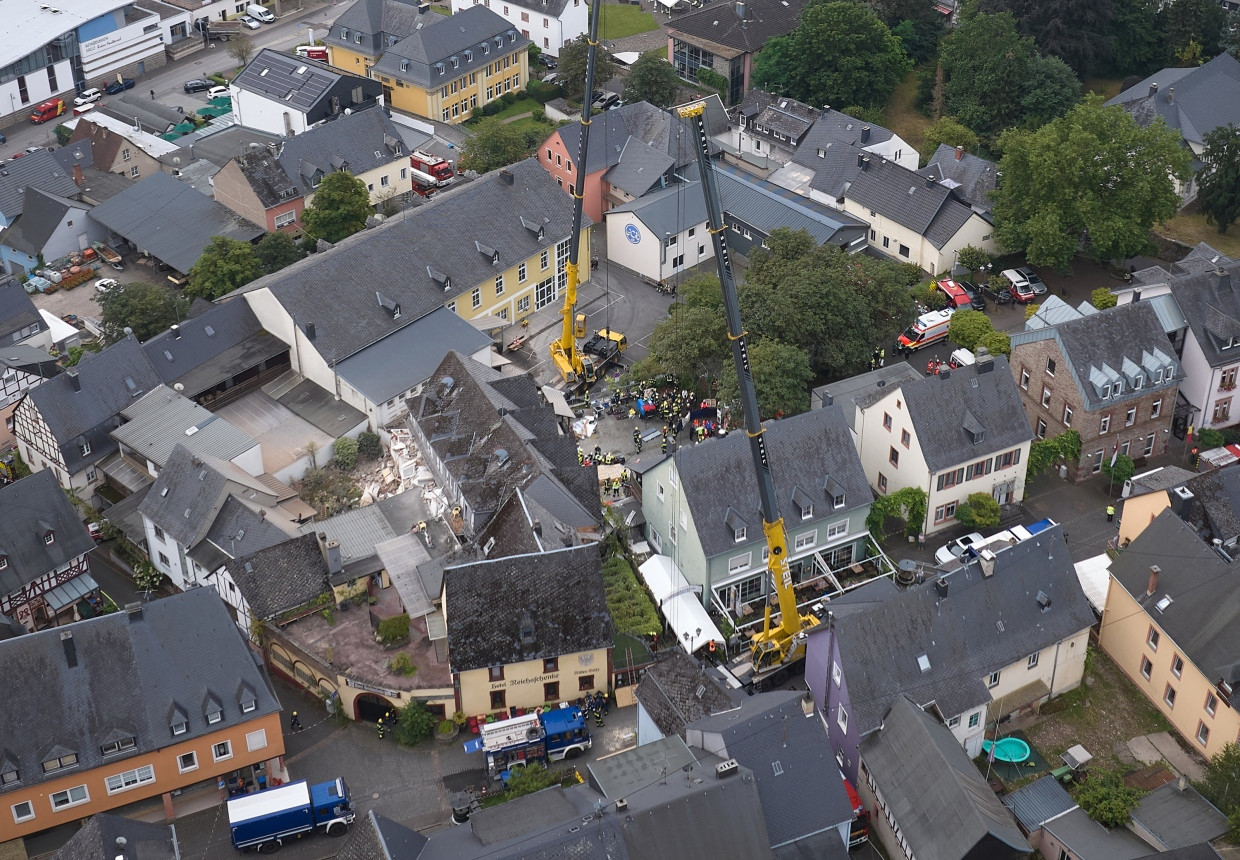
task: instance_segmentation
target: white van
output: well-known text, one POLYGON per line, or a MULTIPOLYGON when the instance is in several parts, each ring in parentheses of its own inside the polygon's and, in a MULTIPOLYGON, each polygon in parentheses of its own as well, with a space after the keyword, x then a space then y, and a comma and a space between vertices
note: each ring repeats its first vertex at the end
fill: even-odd
POLYGON ((272 23, 276 21, 275 16, 270 11, 260 4, 249 4, 246 8, 246 14, 256 19, 266 23, 272 23))

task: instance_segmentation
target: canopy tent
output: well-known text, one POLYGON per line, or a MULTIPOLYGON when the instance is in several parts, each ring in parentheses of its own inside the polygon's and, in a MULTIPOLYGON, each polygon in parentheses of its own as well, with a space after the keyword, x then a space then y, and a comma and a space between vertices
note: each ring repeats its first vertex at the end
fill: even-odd
POLYGON ((639 570, 668 624, 676 634, 677 640, 689 655, 710 642, 725 643, 725 638, 711 619, 699 598, 700 587, 690 585, 672 559, 664 555, 654 555, 640 566, 639 570))
POLYGON ((1110 578, 1109 569, 1110 559, 1105 553, 1075 563, 1074 568, 1082 589, 1088 601, 1096 612, 1101 615, 1105 606, 1110 578))

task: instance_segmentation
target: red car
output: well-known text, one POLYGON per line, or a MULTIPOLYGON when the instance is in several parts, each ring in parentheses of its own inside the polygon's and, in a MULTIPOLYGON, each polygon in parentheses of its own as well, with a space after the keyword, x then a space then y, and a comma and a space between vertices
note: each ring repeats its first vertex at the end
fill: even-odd
POLYGON ((1010 283, 1009 291, 1016 302, 1023 304, 1030 302, 1036 297, 1036 291, 1028 278, 1016 269, 1008 269, 1001 273, 1010 283))

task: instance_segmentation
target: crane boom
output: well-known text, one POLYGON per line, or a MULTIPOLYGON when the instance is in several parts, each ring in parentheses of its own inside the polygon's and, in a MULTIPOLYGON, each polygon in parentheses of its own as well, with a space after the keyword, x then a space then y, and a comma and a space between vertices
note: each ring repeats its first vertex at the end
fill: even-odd
POLYGON ((550 355, 565 382, 572 384, 593 381, 593 362, 582 355, 575 342, 574 324, 579 278, 579 253, 582 228, 586 170, 594 77, 598 44, 598 30, 601 13, 601 0, 592 0, 591 5, 585 87, 581 117, 581 131, 577 159, 577 171, 572 193, 574 204, 569 256, 566 266, 566 292, 561 310, 562 322, 561 336, 550 344, 550 355))
POLYGON ((763 630, 752 637, 751 650, 755 672, 793 662, 804 654, 804 630, 819 623, 815 615, 802 616, 797 607, 787 555, 788 541, 783 520, 779 513, 750 364, 746 333, 742 326, 738 296, 727 245, 721 202, 709 149, 709 140, 704 120, 705 102, 696 102, 677 109, 680 117, 692 120, 698 139, 697 157, 708 218, 708 230, 711 236, 721 284, 729 339, 738 380, 746 433, 758 483, 763 530, 768 550, 768 566, 778 598, 781 623, 773 628, 769 603, 766 607, 763 630))

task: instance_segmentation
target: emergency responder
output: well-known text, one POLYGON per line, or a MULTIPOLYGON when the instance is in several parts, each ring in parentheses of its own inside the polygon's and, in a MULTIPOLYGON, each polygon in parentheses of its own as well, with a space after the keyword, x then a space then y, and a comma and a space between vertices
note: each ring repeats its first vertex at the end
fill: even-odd
POLYGON ((639 426, 633 429, 633 440, 637 453, 640 453, 642 449, 643 441, 639 426))
POLYGON ((290 732, 303 730, 297 710, 294 710, 291 715, 289 728, 290 732))
POLYGON ((379 739, 384 739, 386 730, 384 719, 380 717, 377 722, 377 730, 379 739))

